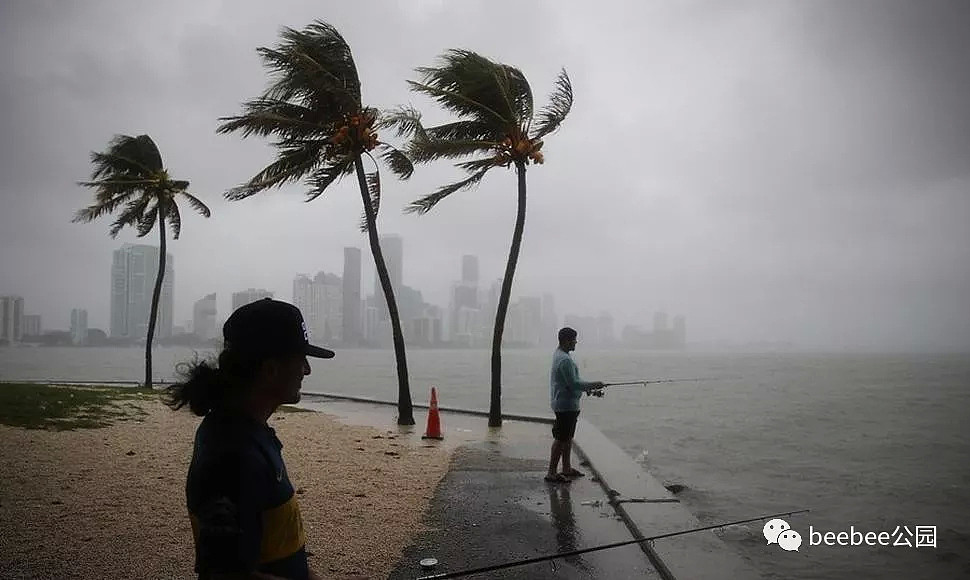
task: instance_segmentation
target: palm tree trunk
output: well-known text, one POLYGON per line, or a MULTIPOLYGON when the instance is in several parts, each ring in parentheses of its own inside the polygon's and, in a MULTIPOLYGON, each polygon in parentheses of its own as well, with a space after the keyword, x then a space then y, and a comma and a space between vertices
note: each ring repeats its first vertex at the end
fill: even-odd
POLYGON ((160 242, 159 267, 153 292, 150 313, 146 342, 146 364, 144 388, 148 389, 152 389, 152 347, 154 332, 155 331, 158 308, 166 263, 166 244, 164 212, 159 208, 158 222, 160 234, 160 242))
POLYGON ((491 367, 491 398, 489 412, 489 427, 498 427, 502 426, 501 401, 501 348, 506 316, 510 299, 511 289, 520 249, 524 227, 526 210, 526 168, 524 162, 517 162, 516 166, 518 181, 518 201, 517 216, 508 260, 501 290, 495 321, 492 346, 491 367))
POLYGON ((355 168, 362 197, 367 224, 370 246, 381 285, 385 297, 392 326, 393 343, 395 352, 399 387, 398 398, 398 425, 415 425, 413 414, 406 359, 404 339, 395 297, 380 245, 376 223, 376 215, 371 203, 362 161, 359 155, 355 160, 355 168))

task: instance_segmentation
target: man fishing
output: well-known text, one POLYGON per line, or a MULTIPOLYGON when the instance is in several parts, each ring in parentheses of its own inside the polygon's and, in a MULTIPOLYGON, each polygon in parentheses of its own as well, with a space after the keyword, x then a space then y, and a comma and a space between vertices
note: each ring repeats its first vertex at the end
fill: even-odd
POLYGON ((548 471, 544 478, 546 482, 555 483, 568 482, 570 477, 579 477, 585 475, 571 466, 571 455, 572 443, 580 410, 580 399, 584 391, 588 395, 601 396, 604 383, 599 381, 589 382, 580 380, 578 369, 569 353, 576 348, 578 332, 570 327, 564 327, 558 331, 558 346, 553 357, 550 380, 551 406, 555 416, 552 432, 554 440, 552 444, 548 471), (562 472, 557 471, 560 459, 562 463, 562 472))

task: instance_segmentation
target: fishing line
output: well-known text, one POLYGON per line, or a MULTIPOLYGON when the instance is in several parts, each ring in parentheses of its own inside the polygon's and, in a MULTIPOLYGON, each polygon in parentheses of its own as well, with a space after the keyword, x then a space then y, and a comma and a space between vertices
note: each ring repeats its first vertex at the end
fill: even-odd
POLYGON ((515 561, 490 566, 420 577, 416 580, 441 580, 525 565, 597 551, 639 543, 661 539, 755 521, 773 519, 780 516, 790 516, 796 514, 810 512, 809 508, 778 513, 713 525, 700 527, 642 538, 614 543, 550 555, 515 561))

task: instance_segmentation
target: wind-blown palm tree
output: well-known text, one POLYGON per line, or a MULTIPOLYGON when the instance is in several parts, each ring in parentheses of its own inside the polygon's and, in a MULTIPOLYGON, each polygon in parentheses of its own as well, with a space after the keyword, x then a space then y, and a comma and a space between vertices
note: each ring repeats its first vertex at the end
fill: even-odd
POLYGON ((452 193, 476 186, 490 169, 515 166, 518 184, 517 216, 494 324, 491 357, 491 395, 488 426, 501 426, 501 346, 509 300, 523 233, 526 209, 526 168, 531 163, 541 164, 544 160, 540 151, 545 137, 557 129, 570 111, 573 100, 572 86, 564 70, 559 73, 549 105, 535 113, 530 85, 519 69, 493 61, 467 50, 450 50, 443 55, 438 66, 417 68, 421 81, 408 81, 412 89, 431 97, 446 110, 458 116, 459 120, 434 127, 423 128, 419 112, 412 108, 402 108, 388 118, 402 136, 411 136, 409 154, 414 162, 422 163, 444 158, 478 157, 456 165, 470 175, 466 179, 441 187, 436 191, 411 203, 405 211, 424 214, 452 193))
POLYGON ((241 131, 244 138, 253 135, 276 137, 277 159, 244 184, 226 193, 228 199, 239 200, 271 188, 302 180, 308 188, 306 202, 315 199, 341 177, 356 173, 364 211, 360 229, 367 234, 391 321, 398 376, 398 424, 414 425, 403 334, 396 301, 379 240, 376 219, 379 208, 381 190, 379 168, 366 174, 362 158, 367 157, 377 166, 374 150, 396 176, 406 180, 413 172, 412 163, 404 153, 378 139, 376 130, 386 125, 378 109, 363 106, 358 73, 348 44, 333 26, 318 20, 301 31, 284 27, 281 41, 275 49, 260 47, 257 51, 273 75, 272 83, 262 96, 244 104, 242 115, 222 118, 218 133, 241 131))
POLYGON ((144 388, 152 389, 152 345, 166 261, 166 224, 171 229, 173 240, 180 237, 181 219, 178 203, 180 197, 207 219, 211 214, 209 208, 200 200, 188 192, 189 181, 172 179, 164 167, 158 147, 148 135, 132 136, 118 135, 110 142, 106 152, 92 152, 91 157, 94 168, 90 181, 79 182, 79 185, 95 189, 95 203, 77 212, 72 222, 90 222, 104 215, 121 211, 108 232, 113 239, 126 225, 136 229, 138 237, 146 236, 158 224, 160 240, 158 271, 152 297, 146 341, 146 362, 144 388))

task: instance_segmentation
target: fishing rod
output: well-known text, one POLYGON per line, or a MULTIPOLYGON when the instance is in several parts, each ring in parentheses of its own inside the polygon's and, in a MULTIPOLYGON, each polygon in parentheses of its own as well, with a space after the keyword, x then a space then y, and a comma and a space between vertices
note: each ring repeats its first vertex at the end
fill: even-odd
POLYGON ((639 543, 661 539, 755 521, 772 519, 781 516, 789 516, 810 511, 809 508, 755 517, 747 519, 700 527, 642 538, 614 543, 593 547, 515 561, 490 566, 420 577, 416 580, 441 580, 525 565, 597 551, 639 543))
POLYGON ((704 378, 690 378, 668 379, 643 380, 639 381, 630 381, 620 382, 604 383, 604 387, 615 386, 628 386, 653 384, 679 382, 692 382, 710 380, 721 380, 718 378, 713 378, 708 377, 704 378))

